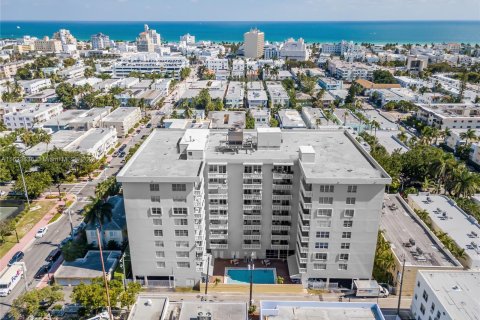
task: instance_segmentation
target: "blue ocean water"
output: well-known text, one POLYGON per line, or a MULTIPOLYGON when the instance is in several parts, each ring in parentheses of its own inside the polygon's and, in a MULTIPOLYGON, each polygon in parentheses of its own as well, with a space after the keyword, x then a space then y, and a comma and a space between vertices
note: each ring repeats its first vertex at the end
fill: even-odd
POLYGON ((410 43, 450 42, 480 43, 480 21, 392 21, 358 22, 218 22, 117 22, 55 21, 49 22, 31 21, 0 21, 0 38, 15 38, 27 35, 42 37, 46 35, 51 37, 54 32, 61 28, 69 29, 75 37, 81 40, 88 40, 92 34, 100 32, 108 35, 115 40, 133 40, 143 29, 143 24, 148 23, 150 27, 160 33, 163 39, 169 41, 178 41, 179 37, 187 32, 196 36, 197 40, 228 41, 242 41, 244 32, 248 31, 251 27, 256 27, 265 32, 265 39, 271 41, 282 41, 290 37, 302 37, 308 42, 331 42, 343 40, 349 40, 357 42, 364 42, 385 43, 389 42, 410 43))

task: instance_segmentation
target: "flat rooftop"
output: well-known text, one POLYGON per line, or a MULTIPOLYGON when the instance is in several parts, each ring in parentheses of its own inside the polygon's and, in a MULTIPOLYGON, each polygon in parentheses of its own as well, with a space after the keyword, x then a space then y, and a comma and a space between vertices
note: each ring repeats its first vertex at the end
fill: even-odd
MULTIPOLYGON (((326 132, 307 130, 281 131, 282 142, 279 148, 241 150, 237 153, 233 151, 229 152, 221 150, 220 146, 225 145, 228 130, 213 130, 193 129, 188 131, 188 135, 192 134, 192 139, 203 140, 204 131, 208 131, 205 152, 205 161, 227 161, 247 162, 251 161, 268 163, 279 162, 292 162, 298 160, 299 146, 312 146, 316 153, 314 163, 302 163, 302 167, 308 179, 331 179, 335 181, 341 179, 356 182, 375 180, 380 183, 388 183, 390 178, 363 149, 348 132, 338 131, 330 131, 326 132)), ((162 129, 156 129, 150 135, 137 152, 118 174, 119 181, 141 181, 154 178, 185 179, 192 181, 191 179, 198 179, 204 161, 191 159, 187 160, 181 159, 177 146, 185 134, 186 130, 162 129)), ((244 130, 244 141, 249 138, 253 140, 257 139, 257 131, 251 130, 244 130)))
POLYGON ((131 114, 136 112, 140 109, 136 107, 119 107, 105 117, 103 119, 104 122, 119 122, 117 121, 123 122, 123 120, 131 114))
POLYGON ((418 218, 407 204, 401 200, 400 195, 385 194, 384 201, 384 206, 380 220, 380 229, 384 231, 384 236, 391 245, 391 247, 397 258, 400 260, 402 256, 405 257, 407 265, 418 266, 453 267, 461 267, 460 263, 448 252, 442 248, 443 246, 428 228, 424 227, 418 218), (409 242, 410 238, 415 241, 415 245, 411 246, 409 242), (419 248, 422 252, 421 254, 417 251, 419 248), (408 243, 408 247, 404 245, 408 243))
POLYGON ((228 99, 233 100, 243 99, 245 91, 241 82, 230 81, 229 83, 225 98, 228 100, 228 99))
POLYGON ((479 223, 457 206, 454 201, 445 196, 439 195, 421 194, 417 195, 409 195, 409 199, 417 206, 423 210, 427 211, 434 225, 446 233, 455 241, 458 246, 462 248, 471 260, 471 264, 470 268, 480 268, 480 227, 479 223))
POLYGON ((378 306, 373 303, 327 302, 293 301, 261 301, 260 310, 260 320, 298 320, 296 319, 315 320, 384 320, 384 316, 378 306))
POLYGON ((211 313, 211 320, 247 320, 247 307, 246 303, 242 302, 231 303, 215 302, 183 302, 181 308, 180 315, 178 320, 188 320, 197 319, 200 312, 204 315, 211 313))
POLYGON ((250 101, 266 101, 269 99, 265 90, 253 90, 255 91, 250 90, 248 91, 247 92, 247 100, 250 101))
POLYGON ((428 112, 433 113, 442 118, 458 118, 480 117, 480 105, 456 103, 450 104, 417 104, 418 107, 423 110, 428 112))
POLYGON ((246 116, 246 111, 212 111, 214 112, 209 112, 208 117, 211 121, 211 128, 215 129, 236 128, 245 128, 246 116))
POLYGON ((424 278, 433 290, 437 298, 448 313, 452 319, 477 320, 480 313, 480 304, 478 298, 480 295, 480 272, 463 271, 457 272, 427 271, 420 271, 419 275, 424 278))
POLYGON ((73 142, 68 148, 68 150, 73 151, 85 152, 89 150, 93 147, 99 142, 105 139, 106 136, 113 134, 116 136, 116 128, 93 128, 83 133, 81 138, 73 142))
POLYGON ((164 316, 168 307, 169 301, 168 297, 164 297, 152 295, 138 295, 136 302, 131 311, 128 320, 158 320, 163 319, 162 316, 164 316))
MULTIPOLYGON (((70 279, 90 279, 100 277, 102 277, 102 268, 100 256, 100 251, 88 251, 85 257, 69 262, 64 261, 62 265, 57 270, 55 273, 55 278, 70 279)), ((106 273, 113 273, 116 264, 121 255, 121 251, 103 251, 103 257, 106 273)))
POLYGON ((56 93, 55 89, 45 89, 45 90, 38 92, 34 94, 28 95, 24 98, 27 99, 36 99, 45 98, 51 96, 55 96, 56 94, 56 93))
POLYGON ((281 126, 284 128, 306 128, 305 122, 303 120, 300 114, 297 110, 293 109, 282 109, 278 112, 278 116, 280 120, 281 126))
MULTIPOLYGON (((395 137, 402 131, 383 131, 377 130, 376 134, 375 135, 381 145, 384 146, 388 153, 392 153, 397 150, 401 153, 403 153, 409 150, 408 148, 398 142, 394 137, 395 137)), ((407 137, 411 139, 411 137, 408 132, 406 132, 407 137)))
POLYGON ((64 130, 59 130, 51 135, 51 140, 47 148, 47 144, 43 142, 37 144, 25 151, 25 156, 36 157, 40 156, 48 151, 55 149, 53 148, 63 149, 67 147, 76 140, 86 133, 84 131, 64 130))
POLYGON ((262 90, 264 89, 263 82, 261 81, 249 81, 246 86, 247 90, 262 90))
POLYGON ((65 110, 58 115, 50 119, 43 123, 42 124, 44 127, 49 126, 49 127, 56 126, 65 126, 67 125, 79 117, 80 117, 86 113, 86 110, 77 109, 73 109, 71 110, 65 110))

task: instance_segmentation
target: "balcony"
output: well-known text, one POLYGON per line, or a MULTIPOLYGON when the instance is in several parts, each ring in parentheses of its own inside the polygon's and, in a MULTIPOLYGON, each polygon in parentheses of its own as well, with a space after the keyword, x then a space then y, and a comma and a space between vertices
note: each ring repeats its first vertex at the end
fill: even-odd
POLYGON ((289 250, 289 247, 291 246, 287 245, 277 245, 271 244, 271 249, 284 250, 289 250))
POLYGON ((211 224, 210 222, 209 229, 212 230, 228 230, 228 224, 211 224))
POLYGON ((309 191, 307 187, 306 189, 303 182, 301 183, 300 184, 301 187, 300 187, 302 194, 306 197, 313 197, 313 191, 311 191, 311 186, 309 191))
POLYGON ((275 200, 292 200, 292 195, 272 195, 272 199, 275 200))
POLYGON ((261 249, 261 244, 242 244, 242 249, 248 250, 257 249, 261 249))
POLYGON ((272 233, 271 238, 273 240, 290 240, 290 235, 273 235, 272 233))
POLYGON ((243 216, 243 220, 260 220, 262 219, 262 215, 260 214, 244 214, 243 216))
POLYGON ((274 172, 273 175, 273 179, 293 179, 293 173, 288 173, 274 172))
POLYGON ((289 215, 272 215, 272 222, 273 220, 280 221, 291 221, 291 216, 289 215))
POLYGON ((262 195, 261 193, 259 194, 243 194, 243 199, 246 200, 262 200, 262 195))
POLYGON ((228 199, 228 193, 222 193, 210 194, 209 192, 208 197, 208 199, 228 199))
POLYGON ((245 211, 256 210, 260 210, 262 209, 262 205, 243 205, 243 210, 245 211))
POLYGON ((228 189, 228 185, 226 184, 221 184, 215 183, 217 184, 210 184, 209 182, 208 187, 208 189, 228 189))
POLYGON ((193 206, 196 207, 203 207, 205 202, 204 199, 205 198, 196 198, 198 199, 194 199, 193 206))
POLYGON ((228 244, 212 244, 212 243, 209 245, 210 249, 228 249, 228 244))
POLYGON ((245 184, 244 182, 243 187, 243 189, 262 189, 262 184, 245 184))
POLYGON ((208 173, 208 178, 211 179, 209 178, 216 179, 225 179, 229 176, 228 175, 227 173, 221 173, 211 172, 213 173, 208 173))
POLYGON ((228 204, 209 204, 209 210, 228 210, 228 204))
POLYGON ((261 172, 259 173, 243 173, 243 178, 246 179, 262 179, 262 177, 263 177, 261 172))
POLYGON ((273 189, 276 190, 292 190, 293 186, 294 185, 288 184, 273 184, 273 189))
POLYGON ((307 247, 303 246, 298 246, 298 248, 301 254, 302 253, 308 254, 309 250, 308 249, 308 245, 307 247))
POLYGON ((245 240, 261 240, 261 235, 245 235, 244 233, 243 238, 245 240))
POLYGON ((312 209, 313 206, 312 203, 308 203, 304 202, 304 200, 301 196, 301 204, 303 208, 308 209, 312 209))
POLYGON ((205 235, 203 234, 198 234, 200 235, 195 235, 195 241, 197 241, 201 242, 205 239, 205 235))
POLYGON ((310 216, 312 214, 308 213, 305 213, 300 207, 299 212, 300 218, 305 221, 309 221, 311 219, 310 216))
POLYGON ((201 223, 195 223, 194 226, 194 230, 200 231, 205 229, 205 223, 203 219, 201 223))
POLYGON ((205 212, 204 208, 195 208, 194 211, 194 218, 197 219, 203 219, 205 216, 205 212))
POLYGON ((202 197, 204 193, 203 194, 203 189, 198 189, 200 190, 194 190, 193 192, 195 197, 202 197))
POLYGON ((212 232, 209 236, 209 239, 228 239, 228 233, 224 234, 212 234, 212 232))
MULTIPOLYGON (((262 229, 262 225, 243 225, 243 230, 260 230, 262 229)), ((272 229, 273 231, 273 228, 272 229)))
POLYGON ((298 239, 299 239, 301 243, 307 243, 308 245, 309 241, 309 236, 302 236, 301 233, 298 233, 298 239))
POLYGON ((279 231, 288 231, 292 228, 290 226, 286 225, 272 225, 271 230, 274 231, 272 230, 279 231))
POLYGON ((288 205, 272 205, 272 210, 286 211, 290 211, 292 207, 288 205))
POLYGON ((213 215, 215 214, 210 214, 209 217, 210 220, 228 220, 228 214, 223 214, 217 215, 219 214, 213 215))

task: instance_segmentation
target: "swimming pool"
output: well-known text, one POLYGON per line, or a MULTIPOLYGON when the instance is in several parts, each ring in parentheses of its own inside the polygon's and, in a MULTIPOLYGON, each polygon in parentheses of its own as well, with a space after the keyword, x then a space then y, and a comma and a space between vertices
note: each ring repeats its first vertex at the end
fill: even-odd
MULTIPOLYGON (((225 268, 225 283, 230 284, 246 284, 250 283, 250 277, 251 271, 245 268, 225 268)), ((271 268, 259 268, 253 270, 253 283, 258 284, 276 284, 276 273, 275 269, 271 268)))

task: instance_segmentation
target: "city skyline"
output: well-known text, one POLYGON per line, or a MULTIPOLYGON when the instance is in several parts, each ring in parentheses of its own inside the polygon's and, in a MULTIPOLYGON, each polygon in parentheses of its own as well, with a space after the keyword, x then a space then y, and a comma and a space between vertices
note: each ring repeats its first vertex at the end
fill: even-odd
POLYGON ((132 1, 128 0, 107 0, 100 3, 90 0, 80 2, 72 1, 63 2, 58 0, 34 1, 22 0, 18 1, 4 0, 0 5, 2 13, 2 20, 7 21, 146 21, 395 21, 442 20, 480 20, 480 2, 473 0, 462 0, 458 1, 444 0, 400 1, 392 0, 386 1, 370 0, 362 1, 360 7, 357 0, 347 0, 339 4, 331 0, 307 0, 299 2, 294 2, 287 0, 276 1, 268 0, 258 3, 252 0, 246 0, 241 6, 224 2, 220 5, 212 0, 182 0, 166 3, 155 3, 149 0, 132 1), (58 16, 59 8, 62 12, 62 17, 58 16))

